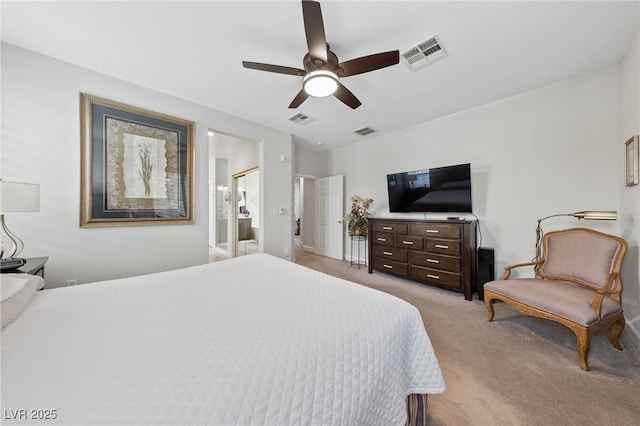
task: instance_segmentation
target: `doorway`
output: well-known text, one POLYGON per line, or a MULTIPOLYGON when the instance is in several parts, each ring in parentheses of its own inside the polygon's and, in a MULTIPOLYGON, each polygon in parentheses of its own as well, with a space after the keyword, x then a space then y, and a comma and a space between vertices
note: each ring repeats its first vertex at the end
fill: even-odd
POLYGON ((249 177, 249 191, 246 191, 247 181, 238 185, 235 178, 257 169, 260 155, 257 142, 209 130, 209 261, 214 262, 223 260, 250 252, 248 239, 238 251, 238 233, 239 203, 242 199, 247 201, 245 208, 250 211, 251 221, 251 227, 256 243, 260 243, 258 239, 258 233, 260 208, 258 194, 259 182, 260 177, 259 173, 254 175, 257 179, 257 184, 249 177), (242 198, 237 195, 238 186, 242 187, 244 193, 242 198), (252 188, 256 188, 255 197, 252 192, 252 188))

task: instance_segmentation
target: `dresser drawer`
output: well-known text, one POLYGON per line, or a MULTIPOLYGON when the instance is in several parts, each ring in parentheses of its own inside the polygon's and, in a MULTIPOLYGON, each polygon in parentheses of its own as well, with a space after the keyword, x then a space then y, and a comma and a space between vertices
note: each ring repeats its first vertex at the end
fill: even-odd
POLYGON ((408 265, 405 263, 389 260, 377 258, 373 258, 372 263, 373 268, 386 273, 398 275, 404 277, 408 277, 408 265))
POLYGON ((461 245, 460 241, 450 240, 426 239, 426 251, 428 252, 453 256, 459 256, 461 252, 461 245))
POLYGON ((461 238, 461 226, 456 224, 436 223, 413 223, 410 225, 409 234, 417 236, 424 236, 440 238, 451 238, 456 239, 461 238))
POLYGON ((395 247, 405 247, 414 250, 423 250, 423 238, 419 237, 404 235, 395 235, 395 247))
POLYGON ((395 222, 382 222, 373 221, 372 224, 372 230, 375 232, 380 232, 400 234, 407 234, 407 223, 395 222))
POLYGON ((411 251, 410 254, 410 263, 417 266, 422 266, 451 272, 460 273, 461 271, 461 258, 459 257, 444 256, 432 253, 418 252, 411 251))
POLYGON ((372 248, 373 257, 377 258, 393 260, 401 262, 408 262, 408 250, 393 247, 389 247, 380 245, 374 245, 372 248))
POLYGON ((455 290, 463 290, 461 275, 454 273, 412 265, 410 268, 410 278, 426 282, 455 290))
POLYGON ((389 246, 393 247, 395 242, 394 239, 394 235, 392 234, 388 234, 384 233, 374 232, 372 236, 372 244, 377 245, 382 245, 389 246))

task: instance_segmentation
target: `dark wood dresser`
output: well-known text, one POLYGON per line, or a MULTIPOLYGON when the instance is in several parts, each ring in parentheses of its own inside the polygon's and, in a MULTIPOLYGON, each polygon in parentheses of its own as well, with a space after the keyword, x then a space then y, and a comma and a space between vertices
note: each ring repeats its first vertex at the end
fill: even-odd
POLYGON ((396 275, 411 280, 462 293, 466 300, 472 300, 472 295, 475 285, 476 263, 476 221, 458 220, 413 220, 370 218, 368 222, 369 232, 369 273, 376 271, 396 275))

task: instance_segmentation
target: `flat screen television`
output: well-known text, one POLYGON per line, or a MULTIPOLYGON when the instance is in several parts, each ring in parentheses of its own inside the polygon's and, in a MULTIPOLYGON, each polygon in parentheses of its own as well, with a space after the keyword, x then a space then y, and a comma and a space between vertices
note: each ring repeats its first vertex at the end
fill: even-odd
POLYGON ((397 173, 387 175, 388 195, 390 212, 429 212, 452 213, 472 213, 472 207, 470 163, 397 173))

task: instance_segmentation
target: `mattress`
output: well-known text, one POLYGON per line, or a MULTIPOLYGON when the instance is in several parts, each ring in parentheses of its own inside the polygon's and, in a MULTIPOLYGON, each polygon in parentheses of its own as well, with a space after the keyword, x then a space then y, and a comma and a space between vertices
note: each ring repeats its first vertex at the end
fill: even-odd
POLYGON ((3 424, 124 425, 321 425, 401 425, 406 421, 406 397, 410 394, 431 394, 445 391, 443 377, 419 312, 412 305, 396 297, 265 254, 254 254, 221 262, 148 275, 41 291, 36 294, 21 315, 2 330, 2 396, 3 424))

